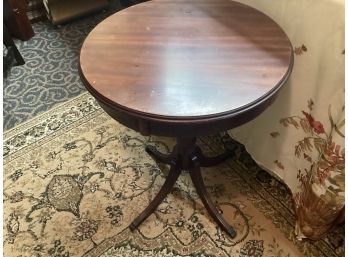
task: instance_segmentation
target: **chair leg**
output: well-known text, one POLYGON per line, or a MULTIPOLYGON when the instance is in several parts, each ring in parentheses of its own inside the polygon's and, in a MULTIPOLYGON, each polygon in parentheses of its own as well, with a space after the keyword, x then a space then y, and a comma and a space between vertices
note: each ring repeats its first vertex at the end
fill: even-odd
POLYGON ((21 65, 25 64, 25 62, 21 55, 12 38, 9 32, 6 27, 7 26, 3 26, 3 39, 5 46, 13 51, 16 62, 17 65, 21 65))

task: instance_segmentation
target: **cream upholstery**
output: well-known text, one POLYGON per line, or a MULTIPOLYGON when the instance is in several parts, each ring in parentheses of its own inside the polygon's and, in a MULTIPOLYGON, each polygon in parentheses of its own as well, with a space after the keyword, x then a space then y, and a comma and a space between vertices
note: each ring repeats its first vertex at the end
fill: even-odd
POLYGON ((309 0, 239 0, 264 12, 276 21, 285 31, 293 44, 295 55, 294 69, 290 79, 273 105, 253 121, 233 130, 229 131, 233 138, 243 143, 256 162, 287 184, 293 193, 298 217, 297 226, 297 235, 299 239, 306 237, 316 239, 322 236, 328 230, 338 217, 344 205, 344 55, 344 0, 325 0, 321 1, 309 0))

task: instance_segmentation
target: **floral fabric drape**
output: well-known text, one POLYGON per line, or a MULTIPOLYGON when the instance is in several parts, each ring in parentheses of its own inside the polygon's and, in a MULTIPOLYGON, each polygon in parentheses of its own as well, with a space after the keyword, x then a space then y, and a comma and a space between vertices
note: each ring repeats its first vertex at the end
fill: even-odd
POLYGON ((345 171, 344 162, 345 158, 344 149, 344 12, 344 0, 326 0, 322 1, 308 0, 238 0, 265 13, 278 23, 284 30, 290 39, 294 47, 295 59, 292 75, 287 83, 283 88, 274 104, 254 120, 228 132, 231 136, 245 145, 248 151, 259 165, 267 170, 286 183, 293 193, 297 216, 296 232, 299 239, 306 237, 313 239, 318 239, 327 232, 340 216, 344 207, 344 175, 345 171))

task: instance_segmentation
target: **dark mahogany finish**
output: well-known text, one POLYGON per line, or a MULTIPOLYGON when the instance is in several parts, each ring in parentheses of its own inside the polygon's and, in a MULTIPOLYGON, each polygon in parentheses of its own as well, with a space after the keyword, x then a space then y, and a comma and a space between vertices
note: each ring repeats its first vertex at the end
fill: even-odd
POLYGON ((189 170, 191 178, 198 194, 200 197, 204 206, 215 221, 222 229, 232 237, 235 237, 236 233, 235 231, 224 219, 208 196, 201 174, 200 166, 207 167, 218 164, 227 158, 229 154, 223 154, 219 156, 212 158, 205 157, 198 146, 196 146, 196 138, 177 138, 177 142, 171 154, 167 156, 159 152, 153 146, 147 146, 146 151, 158 161, 168 164, 170 164, 170 170, 165 182, 159 192, 149 205, 130 225, 130 229, 133 230, 139 226, 158 206, 170 192, 179 176, 182 170, 189 170))
MULTIPOLYGON (((131 228, 137 227, 158 205, 170 191, 182 168, 187 167, 203 203, 218 224, 232 236, 235 234, 217 211, 207 196, 200 173, 199 167, 213 165, 224 159, 224 155, 211 160, 204 157, 194 143, 197 136, 206 135, 233 128, 251 120, 258 115, 274 101, 281 87, 290 75, 293 63, 293 53, 291 43, 280 27, 266 15, 246 5, 227 0, 155 0, 130 7, 109 17, 99 24, 87 37, 81 49, 79 70, 81 78, 89 92, 95 97, 106 112, 121 123, 145 135, 155 135, 176 137, 178 143, 170 156, 155 154, 158 160, 171 164, 171 172, 164 186, 149 207, 132 223, 131 228), (188 146, 191 150, 183 151, 188 146)), ((148 148, 148 152, 154 153, 154 149, 148 148)))

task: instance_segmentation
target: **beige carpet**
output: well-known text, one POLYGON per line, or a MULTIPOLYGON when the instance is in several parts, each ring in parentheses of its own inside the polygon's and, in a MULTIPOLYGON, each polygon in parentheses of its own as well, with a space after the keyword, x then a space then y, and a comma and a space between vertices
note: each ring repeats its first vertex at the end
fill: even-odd
MULTIPOLYGON (((119 124, 104 113, 89 94, 86 93, 5 133, 4 152, 4 256, 16 257, 33 256, 52 256, 56 257, 79 256, 103 257, 110 256, 196 256, 232 256, 251 257, 268 256, 281 257, 314 256, 343 256, 343 249, 336 240, 343 240, 338 234, 342 232, 332 233, 326 238, 317 242, 297 241, 294 235, 295 218, 293 213, 291 196, 284 186, 260 170, 240 146, 232 146, 235 157, 218 166, 204 169, 205 182, 212 197, 218 204, 228 222, 236 228, 238 235, 233 241, 221 231, 209 217, 198 197, 187 173, 181 176, 174 190, 152 215, 134 232, 130 232, 128 225, 145 207, 160 188, 168 171, 168 167, 156 163, 143 151, 146 144, 154 145, 164 152, 168 152, 174 142, 170 139, 154 137, 145 137, 119 124)), ((199 139, 200 146, 207 155, 214 155, 222 151, 222 145, 218 136, 199 139)))

